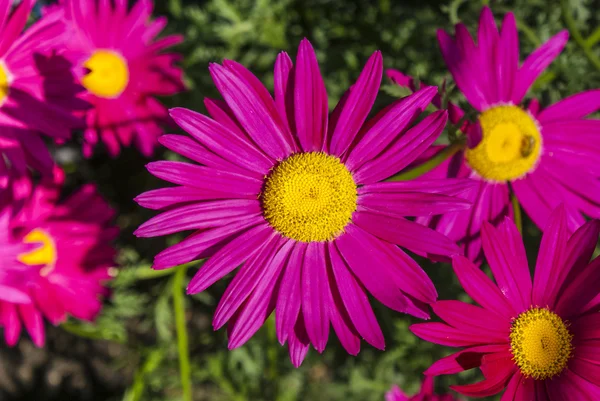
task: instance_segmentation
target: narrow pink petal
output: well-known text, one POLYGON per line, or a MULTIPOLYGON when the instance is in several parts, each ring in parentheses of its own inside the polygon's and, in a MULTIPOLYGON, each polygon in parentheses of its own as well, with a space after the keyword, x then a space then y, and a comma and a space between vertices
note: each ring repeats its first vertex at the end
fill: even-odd
POLYGON ((493 376, 485 379, 477 383, 468 385, 456 385, 450 386, 451 389, 461 394, 473 397, 486 397, 494 395, 502 391, 507 385, 514 374, 517 374, 517 367, 512 363, 507 363, 493 376))
POLYGON ((455 256, 453 259, 453 268, 463 288, 472 299, 484 308, 489 310, 495 312, 506 319, 512 319, 518 314, 512 306, 487 275, 466 258, 462 256, 455 256))
POLYGON ((329 291, 329 283, 326 270, 325 261, 325 243, 313 242, 308 244, 303 262, 302 273, 302 310, 307 332, 312 344, 318 352, 322 353, 326 346, 329 334, 329 316, 326 307, 326 292, 329 291))
POLYGON ((482 90, 486 95, 488 99, 498 99, 499 88, 503 83, 497 81, 495 71, 495 61, 498 44, 500 37, 492 11, 488 6, 482 8, 479 20, 477 44, 478 48, 481 74, 481 83, 482 90))
POLYGON ((207 261, 195 275, 190 282, 187 288, 188 295, 201 292, 236 268, 264 246, 268 239, 275 235, 271 227, 265 224, 260 224, 239 235, 218 251, 207 261))
MULTIPOLYGON (((232 199, 232 195, 224 192, 216 192, 209 190, 204 190, 180 186, 176 187, 169 187, 148 191, 137 196, 134 200, 142 207, 154 210, 164 209, 178 204, 206 200, 224 199, 232 199)), ((249 195, 240 198, 252 199, 256 199, 256 195, 249 195)))
POLYGON ((383 350, 385 347, 384 337, 363 287, 358 282, 332 242, 328 246, 329 253, 336 284, 345 307, 354 326, 360 335, 370 344, 376 348, 383 350))
POLYGON ((353 222, 366 231, 390 243, 402 246, 416 253, 446 256, 452 256, 460 253, 460 248, 451 240, 447 237, 429 228, 403 218, 381 213, 381 211, 375 213, 359 210, 353 216, 353 222))
POLYGON ((6 342, 9 347, 15 346, 19 340, 22 328, 21 320, 17 310, 17 305, 9 302, 0 302, 0 322, 4 328, 4 337, 6 342))
POLYGON ((191 135, 203 145, 222 158, 243 168, 250 171, 256 171, 262 174, 266 174, 273 165, 273 161, 268 158, 253 145, 237 136, 231 132, 224 126, 213 120, 201 114, 182 108, 175 108, 170 110, 170 115, 173 119, 180 127, 191 135))
POLYGON ((343 348, 351 355, 356 356, 360 351, 360 338, 355 327, 349 317, 336 286, 332 272, 328 272, 330 281, 329 282, 333 284, 327 292, 326 291, 325 308, 328 311, 329 319, 336 334, 343 348))
POLYGON ((297 368, 301 365, 307 354, 310 343, 306 330, 304 320, 300 313, 294 329, 290 331, 288 343, 289 352, 291 363, 297 368))
POLYGON ((568 277, 565 281, 565 285, 580 274, 587 266, 595 250, 600 234, 600 220, 592 220, 587 222, 574 233, 568 240, 566 252, 566 257, 564 262, 566 269, 569 269, 568 277))
POLYGON ((301 145, 304 151, 319 151, 323 148, 328 121, 328 104, 327 95, 323 79, 319 67, 315 52, 310 43, 307 39, 303 39, 299 46, 295 69, 294 88, 294 116, 296 132, 301 145))
POLYGON ((225 324, 242 305, 251 294, 255 291, 262 291, 264 286, 271 280, 272 276, 280 270, 286 259, 293 244, 291 241, 284 240, 280 237, 272 237, 254 256, 244 263, 224 293, 216 309, 213 320, 213 327, 216 331, 225 324))
POLYGON ((376 51, 369 59, 356 82, 352 87, 339 116, 338 120, 331 137, 330 148, 331 153, 339 157, 346 152, 362 126, 372 108, 380 86, 383 72, 383 60, 380 52, 376 51))
POLYGON ((197 189, 229 193, 233 195, 257 195, 261 192, 262 181, 256 178, 187 163, 171 161, 157 161, 149 163, 146 167, 151 174, 165 181, 180 185, 189 186, 197 189))
POLYGON ((299 242, 294 245, 294 249, 291 252, 290 257, 281 281, 276 307, 276 331, 279 342, 283 345, 293 331, 297 321, 301 305, 301 300, 302 296, 301 289, 302 267, 307 245, 306 243, 299 242))
POLYGON ((569 362, 569 369, 584 379, 591 383, 595 384, 598 388, 598 392, 600 393, 600 365, 584 360, 585 359, 574 357, 569 362))
POLYGON ((240 67, 235 70, 212 63, 209 68, 213 81, 238 120, 245 130, 263 151, 272 158, 279 160, 283 159, 292 153, 293 149, 286 139, 286 129, 278 113, 274 102, 270 95, 265 95, 262 89, 266 90, 263 86, 257 87, 253 86, 252 82, 248 82, 248 72, 243 74, 239 71, 240 67))
POLYGON ((370 184, 358 187, 358 195, 369 194, 387 194, 420 193, 443 194, 449 196, 457 196, 470 192, 478 187, 478 182, 474 180, 461 178, 446 178, 442 179, 423 179, 406 181, 386 182, 370 184))
POLYGON ((215 99, 205 98, 204 101, 205 106, 209 114, 213 119, 229 129, 229 131, 233 133, 241 140, 248 141, 248 143, 252 143, 247 135, 237 121, 230 107, 224 101, 215 99))
POLYGON ((576 316, 587 311, 583 308, 598 295, 598 288, 600 285, 600 258, 596 258, 571 281, 562 290, 555 298, 559 299, 551 299, 550 307, 554 307, 556 313, 562 316, 576 316))
POLYGON ((410 331, 417 336, 422 339, 436 344, 453 347, 463 347, 488 344, 493 337, 491 336, 484 336, 468 331, 457 329, 445 324, 436 322, 432 323, 418 323, 410 326, 410 331))
POLYGON ((194 229, 205 229, 220 226, 234 222, 242 217, 261 215, 261 208, 259 200, 244 200, 240 199, 236 200, 231 200, 213 201, 200 203, 196 203, 179 207, 165 212, 148 220, 139 227, 133 234, 139 237, 152 237, 166 235, 182 231, 194 229))
POLYGON ((392 106, 387 108, 374 118, 375 122, 364 134, 356 146, 352 149, 346 162, 346 166, 352 171, 359 167, 376 156, 403 133, 403 132, 427 107, 437 92, 437 88, 429 86, 424 88, 413 94, 402 99, 396 101, 392 106))
POLYGON ((43 317, 33 304, 22 304, 18 306, 19 314, 34 344, 38 347, 43 347, 45 342, 45 334, 43 317))
POLYGON ((552 394, 553 400, 556 399, 560 401, 580 400, 583 401, 596 401, 600 395, 600 387, 583 378, 569 369, 566 369, 557 379, 545 381, 548 394, 552 394))
POLYGON ((41 288, 34 293, 35 302, 37 306, 43 314, 52 324, 56 325, 62 322, 67 318, 65 308, 57 299, 53 285, 49 283, 40 281, 41 288))
POLYGON ((292 123, 294 122, 293 100, 293 64, 291 59, 286 52, 280 52, 276 59, 274 69, 274 95, 276 107, 284 121, 288 124, 288 128, 296 125, 292 123))
POLYGON ((568 31, 563 30, 551 38, 527 57, 517 72, 517 77, 511 99, 514 104, 519 104, 531 86, 539 76, 561 52, 566 44, 569 36, 568 31))
POLYGON ((511 101, 512 89, 516 79, 519 62, 519 51, 518 34, 514 13, 510 12, 505 15, 501 30, 500 37, 496 51, 497 53, 495 61, 496 65, 496 82, 501 83, 498 86, 498 100, 502 102, 507 102, 511 101))
POLYGON ((429 216, 469 209, 471 207, 471 203, 463 199, 456 197, 439 194, 430 193, 408 192, 401 192, 393 193, 369 193, 361 194, 358 198, 358 205, 359 209, 369 210, 396 217, 409 216, 429 216))
POLYGON ((563 207, 558 207, 552 214, 541 241, 534 277, 532 297, 532 305, 554 306, 556 292, 562 284, 568 272, 564 265, 568 236, 565 212, 563 207))
MULTIPOLYGON (((35 3, 35 0, 24 0, 17 7, 10 17, 3 29, 0 41, 0 55, 3 56, 13 44, 25 27, 29 15, 35 3)), ((10 5, 6 5, 6 8, 10 9, 10 5)))
POLYGON ((509 343, 504 344, 484 345, 480 346, 470 347, 453 354, 445 357, 433 363, 424 373, 428 375, 436 376, 441 375, 454 374, 481 366, 483 356, 491 353, 506 352, 509 348, 509 343))
POLYGON ((487 337, 488 341, 492 343, 509 342, 510 326, 510 322, 496 314, 480 307, 460 301, 447 300, 449 301, 439 301, 432 304, 433 312, 446 323, 455 328, 461 330, 466 330, 472 333, 487 337))
POLYGON ((525 250, 521 236, 512 220, 506 218, 497 231, 489 222, 484 222, 482 229, 482 239, 483 249, 499 289, 519 313, 528 309, 532 303, 532 282, 525 250))
POLYGON ((521 373, 517 373, 512 376, 509 382, 505 391, 502 396, 501 401, 524 401, 531 400, 535 395, 535 384, 533 379, 524 377, 521 373))
POLYGON ((557 102, 544 109, 536 116, 539 122, 543 125, 552 122, 557 122, 563 120, 571 120, 580 119, 599 110, 600 108, 600 89, 593 89, 572 95, 557 102))

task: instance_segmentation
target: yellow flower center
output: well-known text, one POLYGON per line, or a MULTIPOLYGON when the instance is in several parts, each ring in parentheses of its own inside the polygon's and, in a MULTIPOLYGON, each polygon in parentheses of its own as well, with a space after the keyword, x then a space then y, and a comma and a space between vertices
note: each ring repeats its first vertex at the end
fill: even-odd
POLYGON ((285 236, 300 242, 314 242, 331 240, 343 232, 344 228, 350 221, 352 214, 356 209, 357 195, 356 185, 351 174, 338 158, 321 152, 295 153, 276 166, 266 178, 263 192, 261 196, 264 216, 273 228, 285 236))
POLYGON ((6 66, 3 62, 0 62, 0 106, 4 103, 8 96, 10 91, 11 75, 6 66))
POLYGON ((53 239, 46 231, 36 228, 28 233, 22 240, 25 244, 40 243, 39 247, 31 251, 18 256, 18 260, 24 264, 32 266, 42 265, 44 266, 39 273, 43 276, 47 276, 53 269, 55 265, 57 257, 56 245, 53 239))
POLYGON ((90 71, 82 78, 82 85, 92 93, 97 96, 107 98, 116 98, 124 91, 129 81, 129 69, 126 61, 122 56, 111 50, 97 50, 92 55, 83 65, 90 71))
POLYGON ((501 182, 518 179, 534 169, 539 159, 541 152, 542 140, 538 124, 530 114, 517 106, 505 105, 493 107, 480 114, 479 118, 482 134, 482 139, 476 147, 466 150, 466 159, 470 167, 484 179, 501 182))
POLYGON ((561 373, 565 368, 572 354, 572 336, 569 331, 566 324, 559 316, 545 308, 532 308, 520 314, 512 323, 510 335, 512 356, 515 362, 524 376, 531 377, 536 380, 543 380, 551 378, 561 373))

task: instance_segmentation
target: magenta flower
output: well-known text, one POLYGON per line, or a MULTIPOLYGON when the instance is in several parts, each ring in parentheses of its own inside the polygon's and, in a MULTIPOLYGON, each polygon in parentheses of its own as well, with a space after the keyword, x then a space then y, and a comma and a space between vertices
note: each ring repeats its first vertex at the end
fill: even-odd
MULTIPOLYGON (((438 31, 438 38, 444 59, 458 87, 473 107, 479 111, 478 120, 467 129, 468 148, 429 174, 426 179, 450 177, 469 177, 479 181, 479 189, 471 193, 472 209, 435 218, 423 218, 418 221, 430 225, 463 245, 467 256, 472 260, 481 260, 481 227, 483 220, 498 224, 505 216, 512 215, 510 196, 511 190, 534 223, 543 230, 546 226, 552 210, 560 204, 564 204, 570 230, 574 230, 585 222, 584 215, 600 218, 600 173, 599 167, 600 152, 595 145, 595 136, 600 128, 600 121, 583 119, 600 108, 600 90, 593 90, 573 95, 542 110, 535 99, 524 110, 523 98, 536 79, 559 54, 568 40, 567 32, 563 31, 554 36, 520 63, 517 31, 514 14, 507 12, 499 34, 491 10, 485 6, 481 14, 476 45, 463 24, 457 24, 455 39, 442 30, 438 31), (565 164, 577 170, 578 174, 571 174, 565 164)), ((453 105, 451 115, 462 116, 453 105)))
POLYGON ((72 66, 56 49, 66 35, 66 27, 62 13, 58 12, 39 20, 23 32, 35 0, 24 0, 11 12, 13 2, 9 0, 1 0, 0 6, 0 188, 10 188, 19 197, 26 196, 29 189, 28 177, 28 166, 42 173, 52 172, 54 163, 42 138, 42 134, 56 140, 64 140, 70 137, 72 129, 83 126, 83 121, 73 116, 73 111, 82 109, 86 104, 75 97, 82 89, 76 83, 71 70, 72 66))
POLYGON ((406 395, 397 385, 393 386, 391 390, 386 393, 385 401, 456 401, 457 399, 450 394, 440 395, 435 394, 434 389, 434 380, 433 376, 426 376, 424 379, 419 393, 411 397, 406 395))
POLYGON ((5 200, 0 208, 0 245, 2 260, 0 272, 0 325, 4 326, 4 336, 8 345, 13 346, 18 341, 23 324, 36 345, 42 346, 45 340, 43 316, 55 325, 65 320, 67 314, 83 320, 93 320, 102 307, 101 297, 108 294, 102 283, 111 278, 110 270, 114 265, 115 250, 111 244, 119 231, 110 223, 115 213, 97 193, 94 187, 89 185, 82 188, 63 202, 58 202, 61 188, 57 185, 40 185, 34 191, 32 196, 20 210, 13 211, 10 203, 5 200))
POLYGON ((87 128, 84 133, 84 154, 88 157, 92 155, 95 145, 101 140, 113 157, 119 154, 121 145, 129 146, 133 143, 145 157, 152 155, 157 143, 157 139, 163 132, 163 127, 170 122, 166 108, 157 100, 155 96, 170 96, 184 90, 181 69, 173 64, 182 57, 175 53, 163 53, 166 49, 183 41, 182 35, 171 35, 157 40, 156 37, 168 23, 164 16, 150 21, 153 5, 152 0, 138 0, 132 8, 128 10, 128 0, 106 1, 64 0, 64 7, 73 29, 67 44, 71 59, 81 68, 80 82, 87 90, 85 99, 95 107, 86 112, 87 128))
POLYGON ((600 257, 588 263, 594 251, 600 231, 600 220, 587 222, 573 234, 569 235, 567 214, 564 207, 560 206, 551 216, 543 236, 532 282, 524 246, 514 223, 507 218, 497 229, 485 221, 482 229, 483 249, 496 283, 464 256, 453 257, 453 267, 464 289, 479 306, 457 301, 440 301, 433 305, 433 310, 445 323, 414 324, 411 329, 416 335, 430 342, 465 349, 434 363, 424 374, 430 375, 453 374, 472 368, 480 368, 485 379, 475 384, 451 387, 456 391, 468 396, 483 397, 499 393, 506 388, 501 401, 524 400, 595 400, 600 398, 600 300, 598 293, 600 282, 600 257))
POLYGON ((209 258, 188 286, 188 293, 199 293, 240 266, 239 270, 218 305, 213 323, 215 330, 228 323, 230 349, 243 345, 275 309, 277 332, 280 343, 288 343, 293 364, 299 366, 311 343, 320 353, 326 348, 330 322, 348 353, 358 354, 361 337, 377 348, 384 349, 384 339, 368 300, 368 293, 392 309, 427 319, 426 305, 437 299, 434 285, 414 260, 395 245, 423 254, 453 255, 459 248, 443 235, 404 218, 469 208, 468 202, 454 196, 470 189, 469 180, 450 180, 423 182, 381 182, 415 160, 437 138, 447 122, 446 111, 433 113, 411 127, 437 91, 431 86, 393 104, 365 123, 376 97, 382 79, 382 57, 378 51, 373 54, 353 87, 348 91, 332 115, 328 116, 328 99, 315 54, 308 40, 300 43, 295 67, 286 52, 279 55, 275 65, 275 100, 252 73, 233 60, 210 65, 210 73, 225 102, 207 99, 205 103, 212 119, 186 109, 173 109, 170 116, 192 136, 164 135, 160 143, 202 165, 165 161, 148 164, 151 174, 179 186, 149 191, 135 199, 146 208, 167 210, 142 225, 135 234, 145 238, 196 229, 191 236, 155 256, 154 268, 161 269, 203 258, 209 258))

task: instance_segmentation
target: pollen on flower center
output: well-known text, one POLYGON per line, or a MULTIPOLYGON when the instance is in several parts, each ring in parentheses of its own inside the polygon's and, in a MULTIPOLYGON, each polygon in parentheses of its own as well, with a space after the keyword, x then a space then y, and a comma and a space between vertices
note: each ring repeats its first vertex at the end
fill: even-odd
POLYGON ((97 50, 92 55, 84 64, 89 71, 81 80, 83 86, 96 96, 107 98, 117 98, 125 89, 129 81, 129 69, 126 61, 122 56, 115 52, 110 50, 97 50))
POLYGON ((263 192, 261 196, 264 217, 273 228, 285 236, 300 242, 314 242, 331 240, 343 232, 344 228, 350 221, 352 214, 356 209, 357 197, 357 189, 352 175, 338 158, 321 152, 296 153, 284 160, 274 168, 266 178, 263 192))
POLYGON ((38 247, 31 251, 18 256, 18 260, 26 265, 35 266, 39 265, 44 266, 39 273, 43 276, 46 276, 51 272, 55 265, 57 257, 56 245, 50 234, 43 230, 37 228, 29 232, 22 240, 24 243, 29 244, 36 243, 40 244, 38 247))
POLYGON ((531 377, 536 380, 543 380, 551 378, 561 373, 565 368, 572 354, 572 336, 563 320, 556 314, 545 308, 532 308, 520 314, 512 323, 510 335, 512 356, 515 362, 524 376, 531 377))
POLYGON ((0 62, 0 106, 4 103, 8 96, 10 91, 11 76, 9 71, 4 63, 0 62))
POLYGON ((541 154, 542 140, 538 124, 530 114, 517 106, 509 105, 503 105, 490 108, 479 115, 479 119, 482 135, 482 139, 476 147, 466 150, 465 154, 468 164, 484 179, 503 182, 520 178, 535 168, 541 154))

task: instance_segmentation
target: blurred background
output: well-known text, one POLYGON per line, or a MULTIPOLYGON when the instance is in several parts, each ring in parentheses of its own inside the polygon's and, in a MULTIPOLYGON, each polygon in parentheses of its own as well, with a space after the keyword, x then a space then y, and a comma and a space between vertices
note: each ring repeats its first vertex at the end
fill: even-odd
MULTIPOLYGON (((317 51, 332 107, 357 76, 371 52, 382 50, 385 68, 395 68, 435 85, 449 78, 438 50, 435 33, 438 28, 450 29, 461 20, 474 32, 482 5, 490 3, 498 22, 509 9, 517 15, 522 57, 561 29, 571 28, 571 39, 565 51, 537 81, 532 93, 545 105, 567 95, 600 86, 600 0, 451 1, 415 0, 156 0, 155 14, 168 16, 169 23, 165 33, 183 33, 186 42, 179 46, 189 91, 163 101, 170 106, 180 106, 204 112, 203 97, 218 97, 207 70, 208 63, 232 58, 247 66, 272 89, 272 67, 278 51, 285 50, 294 58, 299 41, 307 36, 317 51)), ((12 350, 0 341, 0 401, 32 400, 39 401, 181 401, 172 293, 182 290, 181 283, 173 280, 173 270, 154 272, 150 268, 153 255, 181 237, 137 240, 132 234, 135 228, 154 214, 137 206, 132 200, 137 194, 162 185, 147 173, 144 166, 149 160, 142 158, 135 149, 126 149, 115 160, 98 151, 92 159, 83 160, 77 135, 72 142, 54 151, 56 157, 68 174, 68 188, 72 189, 85 182, 95 182, 106 199, 118 210, 120 275, 111 285, 113 294, 94 325, 71 320, 59 327, 48 327, 47 347, 38 350, 26 336, 12 350)), ((285 401, 308 400, 381 401, 392 384, 397 384, 411 395, 419 389, 422 370, 451 350, 420 341, 406 329, 415 320, 373 303, 388 344, 385 353, 365 345, 357 357, 348 356, 332 334, 326 351, 320 356, 313 349, 300 369, 292 368, 286 349, 277 343, 273 318, 243 347, 228 352, 225 329, 214 333, 210 322, 217 302, 229 281, 224 279, 202 294, 184 297, 191 358, 194 401, 285 401)), ((448 265, 421 262, 437 286, 441 299, 466 299, 448 265)), ((385 78, 375 110, 406 93, 385 78)), ((540 234, 526 219, 525 234, 530 259, 535 259, 540 234)), ((479 373, 469 372, 459 376, 437 380, 440 391, 455 382, 473 382, 479 373)), ((175 159, 172 153, 159 151, 155 159, 175 159)), ((467 107, 455 90, 452 98, 467 107)), ((190 278, 198 266, 197 262, 187 271, 190 278)))

